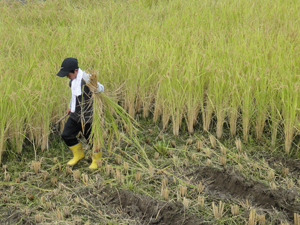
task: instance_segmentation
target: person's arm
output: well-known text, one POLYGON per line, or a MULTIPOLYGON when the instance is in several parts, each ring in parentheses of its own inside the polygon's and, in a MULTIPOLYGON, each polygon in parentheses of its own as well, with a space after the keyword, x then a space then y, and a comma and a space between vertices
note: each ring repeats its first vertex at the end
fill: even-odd
MULTIPOLYGON (((95 93, 104 92, 104 86, 98 82, 97 83, 97 90, 96 88, 95 93)), ((87 83, 91 82, 90 81, 89 74, 88 74, 84 72, 83 75, 83 77, 82 77, 85 81, 87 83)))
POLYGON ((98 82, 97 83, 97 88, 95 92, 95 93, 104 92, 104 86, 98 82))

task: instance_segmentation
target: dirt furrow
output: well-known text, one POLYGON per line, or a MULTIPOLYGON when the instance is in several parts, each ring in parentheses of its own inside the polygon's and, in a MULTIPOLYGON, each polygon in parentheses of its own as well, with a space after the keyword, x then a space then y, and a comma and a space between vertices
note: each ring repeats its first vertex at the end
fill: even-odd
POLYGON ((142 221, 142 224, 156 224, 165 225, 169 224, 176 225, 198 225, 203 224, 199 218, 195 216, 191 215, 187 215, 184 210, 182 203, 177 202, 173 203, 160 201, 152 198, 131 192, 127 190, 117 189, 119 190, 112 190, 105 188, 98 193, 103 197, 103 200, 108 206, 116 208, 121 211, 126 213, 132 219, 136 218, 138 221, 142 221))
POLYGON ((212 195, 216 195, 222 198, 233 198, 244 201, 248 198, 252 204, 262 208, 269 209, 276 209, 279 211, 284 211, 292 222, 294 213, 300 213, 300 204, 296 202, 296 197, 299 195, 297 191, 292 189, 288 190, 280 188, 276 190, 272 190, 264 184, 256 181, 251 180, 247 180, 241 175, 236 171, 232 169, 222 170, 210 167, 200 167, 195 169, 186 176, 193 177, 192 182, 196 184, 200 181, 205 183, 207 187, 205 191, 212 195))

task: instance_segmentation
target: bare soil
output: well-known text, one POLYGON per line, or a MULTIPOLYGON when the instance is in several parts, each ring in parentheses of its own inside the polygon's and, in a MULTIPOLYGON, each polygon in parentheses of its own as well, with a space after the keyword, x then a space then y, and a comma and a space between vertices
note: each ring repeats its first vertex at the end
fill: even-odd
POLYGON ((210 195, 218 196, 224 199, 230 199, 234 198, 236 199, 245 201, 247 198, 253 205, 264 209, 268 209, 282 211, 287 214, 290 221, 293 221, 294 213, 300 213, 300 203, 295 201, 299 194, 296 190, 292 189, 287 190, 280 188, 276 190, 270 190, 270 188, 264 184, 256 181, 250 180, 245 179, 239 172, 234 170, 230 168, 222 170, 210 167, 199 167, 193 169, 193 171, 187 174, 188 177, 192 177, 192 181, 195 185, 200 181, 206 184, 206 188, 205 191, 210 195))
MULTIPOLYGON (((108 206, 116 208, 127 214, 130 218, 135 219, 143 224, 158 224, 165 225, 169 224, 180 225, 194 225, 203 224, 200 219, 195 216, 191 215, 187 215, 184 210, 182 203, 178 202, 174 203, 160 201, 147 196, 145 196, 131 192, 131 191, 119 189, 120 190, 110 190, 109 188, 105 188, 97 193, 103 197, 104 201, 108 206)), ((91 195, 90 198, 94 198, 91 195)))

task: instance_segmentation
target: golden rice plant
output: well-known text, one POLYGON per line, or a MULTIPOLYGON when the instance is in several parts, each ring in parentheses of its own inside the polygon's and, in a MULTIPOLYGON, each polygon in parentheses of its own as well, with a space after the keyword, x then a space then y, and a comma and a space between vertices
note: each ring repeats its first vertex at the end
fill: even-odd
POLYGON ((101 160, 103 159, 98 159, 96 160, 97 168, 100 168, 102 170, 101 168, 102 168, 103 161, 101 160))
POLYGON ((241 161, 240 160, 241 155, 240 154, 236 154, 235 157, 237 162, 241 161))
POLYGON ((64 205, 63 210, 64 215, 67 219, 70 215, 70 207, 66 206, 65 207, 64 205))
POLYGON ((206 206, 205 205, 205 200, 204 196, 198 196, 198 204, 202 207, 206 206))
POLYGON ((251 207, 251 202, 248 198, 244 201, 246 202, 242 201, 239 202, 242 207, 246 209, 250 209, 251 207))
POLYGON ((166 188, 168 185, 168 180, 169 179, 165 178, 163 179, 162 180, 162 188, 166 188))
POLYGON ((88 175, 86 174, 82 174, 82 179, 83 183, 87 185, 89 180, 88 175))
POLYGON ((43 171, 42 175, 43 177, 43 181, 45 182, 49 176, 49 173, 47 171, 43 171))
POLYGON ((207 159, 206 164, 206 166, 210 166, 212 162, 210 159, 207 159))
POLYGON ((212 152, 209 148, 206 148, 202 150, 204 151, 204 152, 208 158, 211 158, 212 152))
POLYGON ((3 195, 2 197, 2 201, 5 203, 9 203, 10 201, 10 197, 6 195, 3 195))
POLYGON ((215 149, 217 145, 217 142, 215 136, 211 135, 209 135, 209 138, 211 145, 212 148, 215 149))
POLYGON ((197 190, 199 194, 202 193, 203 189, 204 191, 205 186, 206 185, 202 184, 202 182, 199 182, 197 186, 197 190))
POLYGON ((140 172, 136 172, 135 174, 135 178, 136 182, 139 182, 141 180, 142 176, 140 172))
POLYGON ((277 186, 276 186, 275 182, 271 181, 273 182, 270 182, 270 186, 271 190, 277 190, 277 186))
POLYGON ((245 152, 243 153, 242 154, 243 158, 247 161, 249 160, 249 158, 246 152, 245 152))
POLYGON ((201 140, 197 140, 196 145, 197 151, 201 151, 203 148, 203 142, 201 140))
POLYGON ((19 188, 20 191, 23 192, 25 191, 25 189, 24 185, 20 185, 19 188))
POLYGON ((13 186, 12 185, 9 191, 11 195, 15 190, 15 187, 13 186))
MULTIPOLYGON (((93 149, 100 149, 104 144, 103 134, 108 132, 108 142, 111 142, 114 136, 118 139, 120 134, 118 126, 123 126, 128 134, 132 135, 135 130, 134 126, 136 123, 133 118, 133 114, 129 112, 129 114, 119 105, 117 103, 116 99, 114 99, 101 92, 99 93, 94 93, 93 97, 94 101, 93 110, 94 108, 94 114, 92 132, 94 136, 93 141, 93 149), (122 124, 117 124, 116 120, 117 121, 122 121, 122 124), (110 126, 105 125, 109 124, 110 126)), ((89 81, 86 85, 92 90, 97 90, 97 75, 93 72, 90 76, 89 81)))
POLYGON ((265 225, 266 223, 265 214, 261 214, 263 215, 258 215, 257 218, 258 224, 261 225, 265 225))
POLYGON ((109 176, 110 175, 112 170, 111 165, 107 164, 106 165, 106 176, 109 176))
POLYGON ((226 165, 226 157, 225 156, 221 156, 220 159, 220 161, 221 165, 225 167, 226 165))
POLYGON ((74 181, 79 181, 80 179, 80 171, 79 170, 75 170, 73 173, 73 177, 74 181))
POLYGON ((213 112, 213 106, 209 99, 207 99, 205 100, 206 106, 205 111, 203 110, 201 110, 205 113, 202 113, 203 121, 204 121, 203 125, 204 131, 209 131, 209 129, 210 125, 213 112))
POLYGON ((176 143, 173 139, 171 142, 171 145, 174 149, 176 147, 176 143))
POLYGON ((258 169, 259 165, 258 167, 257 163, 253 162, 255 163, 252 163, 252 167, 254 171, 258 169))
POLYGON ((189 160, 188 159, 184 159, 184 163, 185 167, 188 167, 189 163, 189 160))
POLYGON ((36 174, 40 173, 41 169, 41 162, 39 161, 32 161, 32 167, 34 168, 35 174, 36 174))
POLYGON ((161 194, 164 200, 167 201, 169 197, 169 189, 168 191, 167 187, 163 187, 165 188, 162 188, 161 194))
POLYGON ((2 168, 3 173, 7 172, 7 165, 3 165, 2 168))
POLYGON ((294 183, 292 177, 291 179, 287 178, 286 179, 286 184, 288 189, 290 189, 294 187, 294 183))
POLYGON ((187 195, 187 187, 185 186, 180 186, 180 193, 181 197, 186 197, 187 195))
POLYGON ((300 217, 298 213, 294 213, 294 225, 300 225, 300 217))
POLYGON ((25 216, 30 216, 31 213, 29 208, 27 207, 26 207, 22 210, 22 214, 27 215, 25 216))
MULTIPOLYGON (((289 152, 298 127, 297 123, 299 103, 297 72, 297 51, 290 47, 298 40, 294 33, 295 26, 286 26, 283 31, 272 15, 279 15, 285 25, 299 16, 296 10, 298 2, 288 5, 281 1, 274 2, 275 8, 270 6, 268 1, 260 1, 253 6, 251 1, 243 1, 236 9, 245 12, 231 17, 223 16, 233 8, 227 0, 219 11, 208 10, 210 6, 197 1, 191 1, 188 5, 176 0, 171 4, 164 4, 165 9, 175 13, 163 14, 165 20, 175 22, 161 28, 161 32, 169 35, 162 35, 157 30, 157 23, 161 22, 161 16, 153 17, 158 7, 141 7, 137 1, 131 5, 133 14, 123 10, 127 3, 103 3, 103 7, 98 7, 90 10, 89 1, 77 2, 72 5, 65 5, 63 9, 67 11, 78 6, 82 9, 78 13, 78 19, 73 21, 74 26, 81 28, 66 41, 64 29, 56 29, 56 50, 49 43, 53 40, 52 26, 59 28, 68 22, 69 18, 61 14, 52 15, 52 10, 60 6, 58 1, 48 1, 42 4, 28 4, 23 7, 7 2, 1 3, 3 16, 1 38, 1 48, 5 56, 0 59, 0 64, 4 71, 1 78, 0 121, 0 145, 1 153, 5 150, 6 144, 9 140, 17 151, 21 151, 23 142, 26 138, 43 150, 48 148, 49 124, 55 122, 66 106, 66 99, 57 95, 57 91, 67 94, 64 82, 51 76, 35 77, 36 71, 43 73, 53 70, 53 63, 40 63, 45 56, 44 52, 53 52, 51 62, 60 61, 62 56, 59 50, 68 47, 70 52, 76 52, 79 46, 67 46, 89 32, 90 40, 77 56, 92 69, 99 68, 97 71, 108 90, 117 90, 116 93, 95 94, 95 125, 92 132, 96 135, 95 141, 105 145, 98 137, 103 137, 107 127, 107 139, 111 138, 116 130, 120 127, 130 133, 129 121, 126 121, 126 109, 131 118, 140 112, 146 118, 153 107, 154 122, 161 118, 164 129, 171 118, 174 131, 177 135, 182 118, 186 118, 188 132, 192 133, 201 109, 204 130, 209 131, 213 113, 217 119, 217 138, 221 137, 224 121, 228 115, 231 136, 235 136, 237 127, 242 127, 244 140, 247 140, 250 130, 254 130, 257 139, 261 139, 268 111, 270 113, 272 146, 280 123, 282 124, 285 138, 285 150, 289 152), (96 25, 79 19, 88 14, 91 21, 102 21, 107 17, 118 27, 117 32, 114 26, 107 27, 105 23, 96 25), (249 22, 257 19, 268 27, 268 34, 274 38, 261 34, 261 29, 254 29, 249 22), (223 46, 222 55, 219 48, 209 48, 202 51, 206 43, 213 40, 213 46, 223 46), (247 45, 241 45, 239 35, 247 32, 247 45), (195 16, 205 24, 199 35, 199 27, 195 22, 195 16), (138 34, 140 26, 144 28, 147 35, 136 35, 132 42, 132 34, 138 34), (28 28, 28 21, 43 28, 34 30, 28 28), (231 39, 224 44, 224 37, 231 28, 231 39), (36 12, 42 12, 43 18, 37 25, 36 12), (20 55, 25 56, 16 67, 15 59, 20 55), (23 71, 28 71, 27 77, 17 76, 23 71), (210 32, 221 34, 213 37, 206 35, 210 32), (140 23, 123 23, 127 19, 140 23), (218 21, 210 26, 205 26, 212 20, 218 21), (119 102, 123 105, 124 111, 117 107, 119 102), (98 38, 104 37, 107 32, 111 38, 98 38), (186 17, 182 16, 187 12, 192 16, 186 17), (144 26, 144 21, 154 21, 144 26), (27 49, 31 49, 32 54, 26 54, 27 49), (88 54, 91 60, 83 60, 88 54), (270 52, 270 57, 265 57, 266 52, 270 52), (200 35, 203 43, 197 41, 200 35), (121 46, 129 46, 126 51, 121 46), (43 111, 47 102, 47 112, 43 111), (117 12, 118 16, 109 18, 117 12), (181 48, 169 48, 176 45, 181 48), (140 48, 135 48, 138 41, 140 48), (238 125, 239 116, 242 122, 238 125), (250 129, 253 123, 255 129, 250 129), (257 41, 263 44, 258 46, 257 41), (281 47, 274 48, 275 44, 281 47), (197 14, 199 10, 204 13, 197 14), (96 99, 101 98, 101 102, 96 99)), ((96 88, 96 78, 91 77, 90 87, 92 91, 96 88)))
POLYGON ((240 139, 241 138, 237 138, 235 141, 235 143, 236 147, 239 152, 242 152, 242 143, 240 139))
POLYGON ((233 216, 235 216, 239 215, 239 206, 237 205, 231 205, 231 212, 233 216))
POLYGON ((136 153, 133 158, 134 158, 135 161, 138 161, 138 155, 136 153))
POLYGON ((144 141, 148 144, 152 143, 151 142, 150 138, 146 138, 146 141, 144 141))
POLYGON ((153 178, 154 176, 154 170, 152 166, 150 164, 148 170, 148 171, 150 178, 153 178))
POLYGON ((5 171, 4 176, 4 182, 9 182, 11 178, 10 174, 9 173, 5 171))
POLYGON ((289 168, 287 168, 283 167, 282 169, 282 173, 285 178, 287 176, 289 172, 289 168))
POLYGON ((119 184, 122 184, 123 182, 123 175, 119 169, 116 169, 115 178, 119 184))
POLYGON ((58 190, 61 191, 65 188, 64 184, 61 182, 59 182, 58 185, 58 190))
POLYGON ((196 161, 197 160, 197 156, 194 152, 191 157, 192 161, 196 161))
POLYGON ((124 172, 127 173, 128 173, 129 168, 129 164, 126 162, 123 163, 124 168, 124 172))
POLYGON ((20 208, 20 204, 19 200, 16 200, 13 207, 15 209, 19 209, 20 208))
POLYGON ((181 198, 180 193, 178 191, 176 192, 177 202, 180 202, 181 198))
POLYGON ((62 172, 62 168, 60 163, 58 163, 57 166, 59 170, 59 172, 62 172))
POLYGON ((36 214, 35 217, 35 221, 36 223, 40 223, 44 222, 44 216, 40 214, 36 214))
POLYGON ((51 180, 51 184, 52 186, 56 186, 57 184, 57 178, 56 177, 52 177, 51 180))
POLYGON ((274 171, 273 170, 269 170, 271 171, 268 171, 268 178, 267 176, 268 181, 272 181, 274 179, 275 175, 274 171))
POLYGON ((115 160, 116 164, 120 165, 122 161, 122 159, 121 155, 115 155, 115 160))
POLYGON ((222 145, 221 145, 220 149, 222 154, 225 155, 226 155, 227 151, 226 147, 222 145))
POLYGON ((160 153, 156 152, 154 154, 154 159, 157 159, 155 160, 159 159, 159 154, 160 153))
POLYGON ((58 208, 55 213, 56 217, 56 220, 59 221, 63 220, 63 215, 62 210, 61 212, 58 208))
POLYGON ((219 203, 219 206, 217 207, 214 202, 212 203, 213 213, 215 218, 218 219, 222 218, 224 209, 225 202, 224 204, 221 200, 219 203))
POLYGON ((187 210, 189 207, 189 202, 190 202, 187 198, 183 197, 183 203, 182 201, 184 208, 184 210, 187 210))
POLYGON ((255 225, 257 221, 256 220, 256 210, 255 209, 251 209, 250 211, 248 223, 250 225, 255 225))
POLYGON ((66 176, 71 175, 73 172, 71 168, 72 167, 66 166, 66 176))
POLYGON ((243 166, 239 163, 238 165, 238 169, 241 171, 243 168, 243 166))
POLYGON ((193 139, 189 138, 186 143, 186 145, 191 145, 193 143, 193 139))

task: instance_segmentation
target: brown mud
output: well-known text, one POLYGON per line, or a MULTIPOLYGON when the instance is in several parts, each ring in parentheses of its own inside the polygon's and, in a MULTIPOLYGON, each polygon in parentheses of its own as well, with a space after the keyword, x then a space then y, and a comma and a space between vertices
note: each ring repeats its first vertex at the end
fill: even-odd
POLYGON ((193 171, 187 174, 187 177, 192 177, 191 182, 198 185, 199 181, 205 183, 206 187, 205 192, 210 195, 217 196, 223 199, 231 199, 233 198, 239 200, 246 201, 246 199, 250 200, 253 206, 255 206, 266 209, 282 211, 286 213, 290 221, 293 221, 294 213, 300 213, 300 203, 295 201, 299 194, 297 191, 292 189, 287 190, 280 188, 276 190, 272 190, 264 184, 256 181, 251 180, 247 180, 238 172, 230 168, 222 170, 210 167, 199 167, 193 169, 193 171))
POLYGON ((274 169, 280 171, 281 168, 282 170, 282 167, 288 168, 290 173, 294 176, 298 178, 300 175, 300 159, 294 160, 296 159, 287 159, 283 157, 279 156, 275 156, 277 157, 273 157, 265 158, 269 165, 274 169))
MULTIPOLYGON (((183 207, 182 203, 178 202, 174 203, 160 201, 147 196, 140 195, 127 190, 119 189, 112 190, 107 188, 104 188, 97 193, 97 195, 102 197, 104 202, 107 206, 112 207, 126 214, 132 219, 139 221, 141 221, 136 224, 158 224, 165 225, 169 224, 176 225, 198 225, 203 224, 199 218, 195 216, 186 214, 183 207)), ((93 196, 89 195, 89 193, 85 193, 83 196, 87 201, 92 200, 93 196)))

